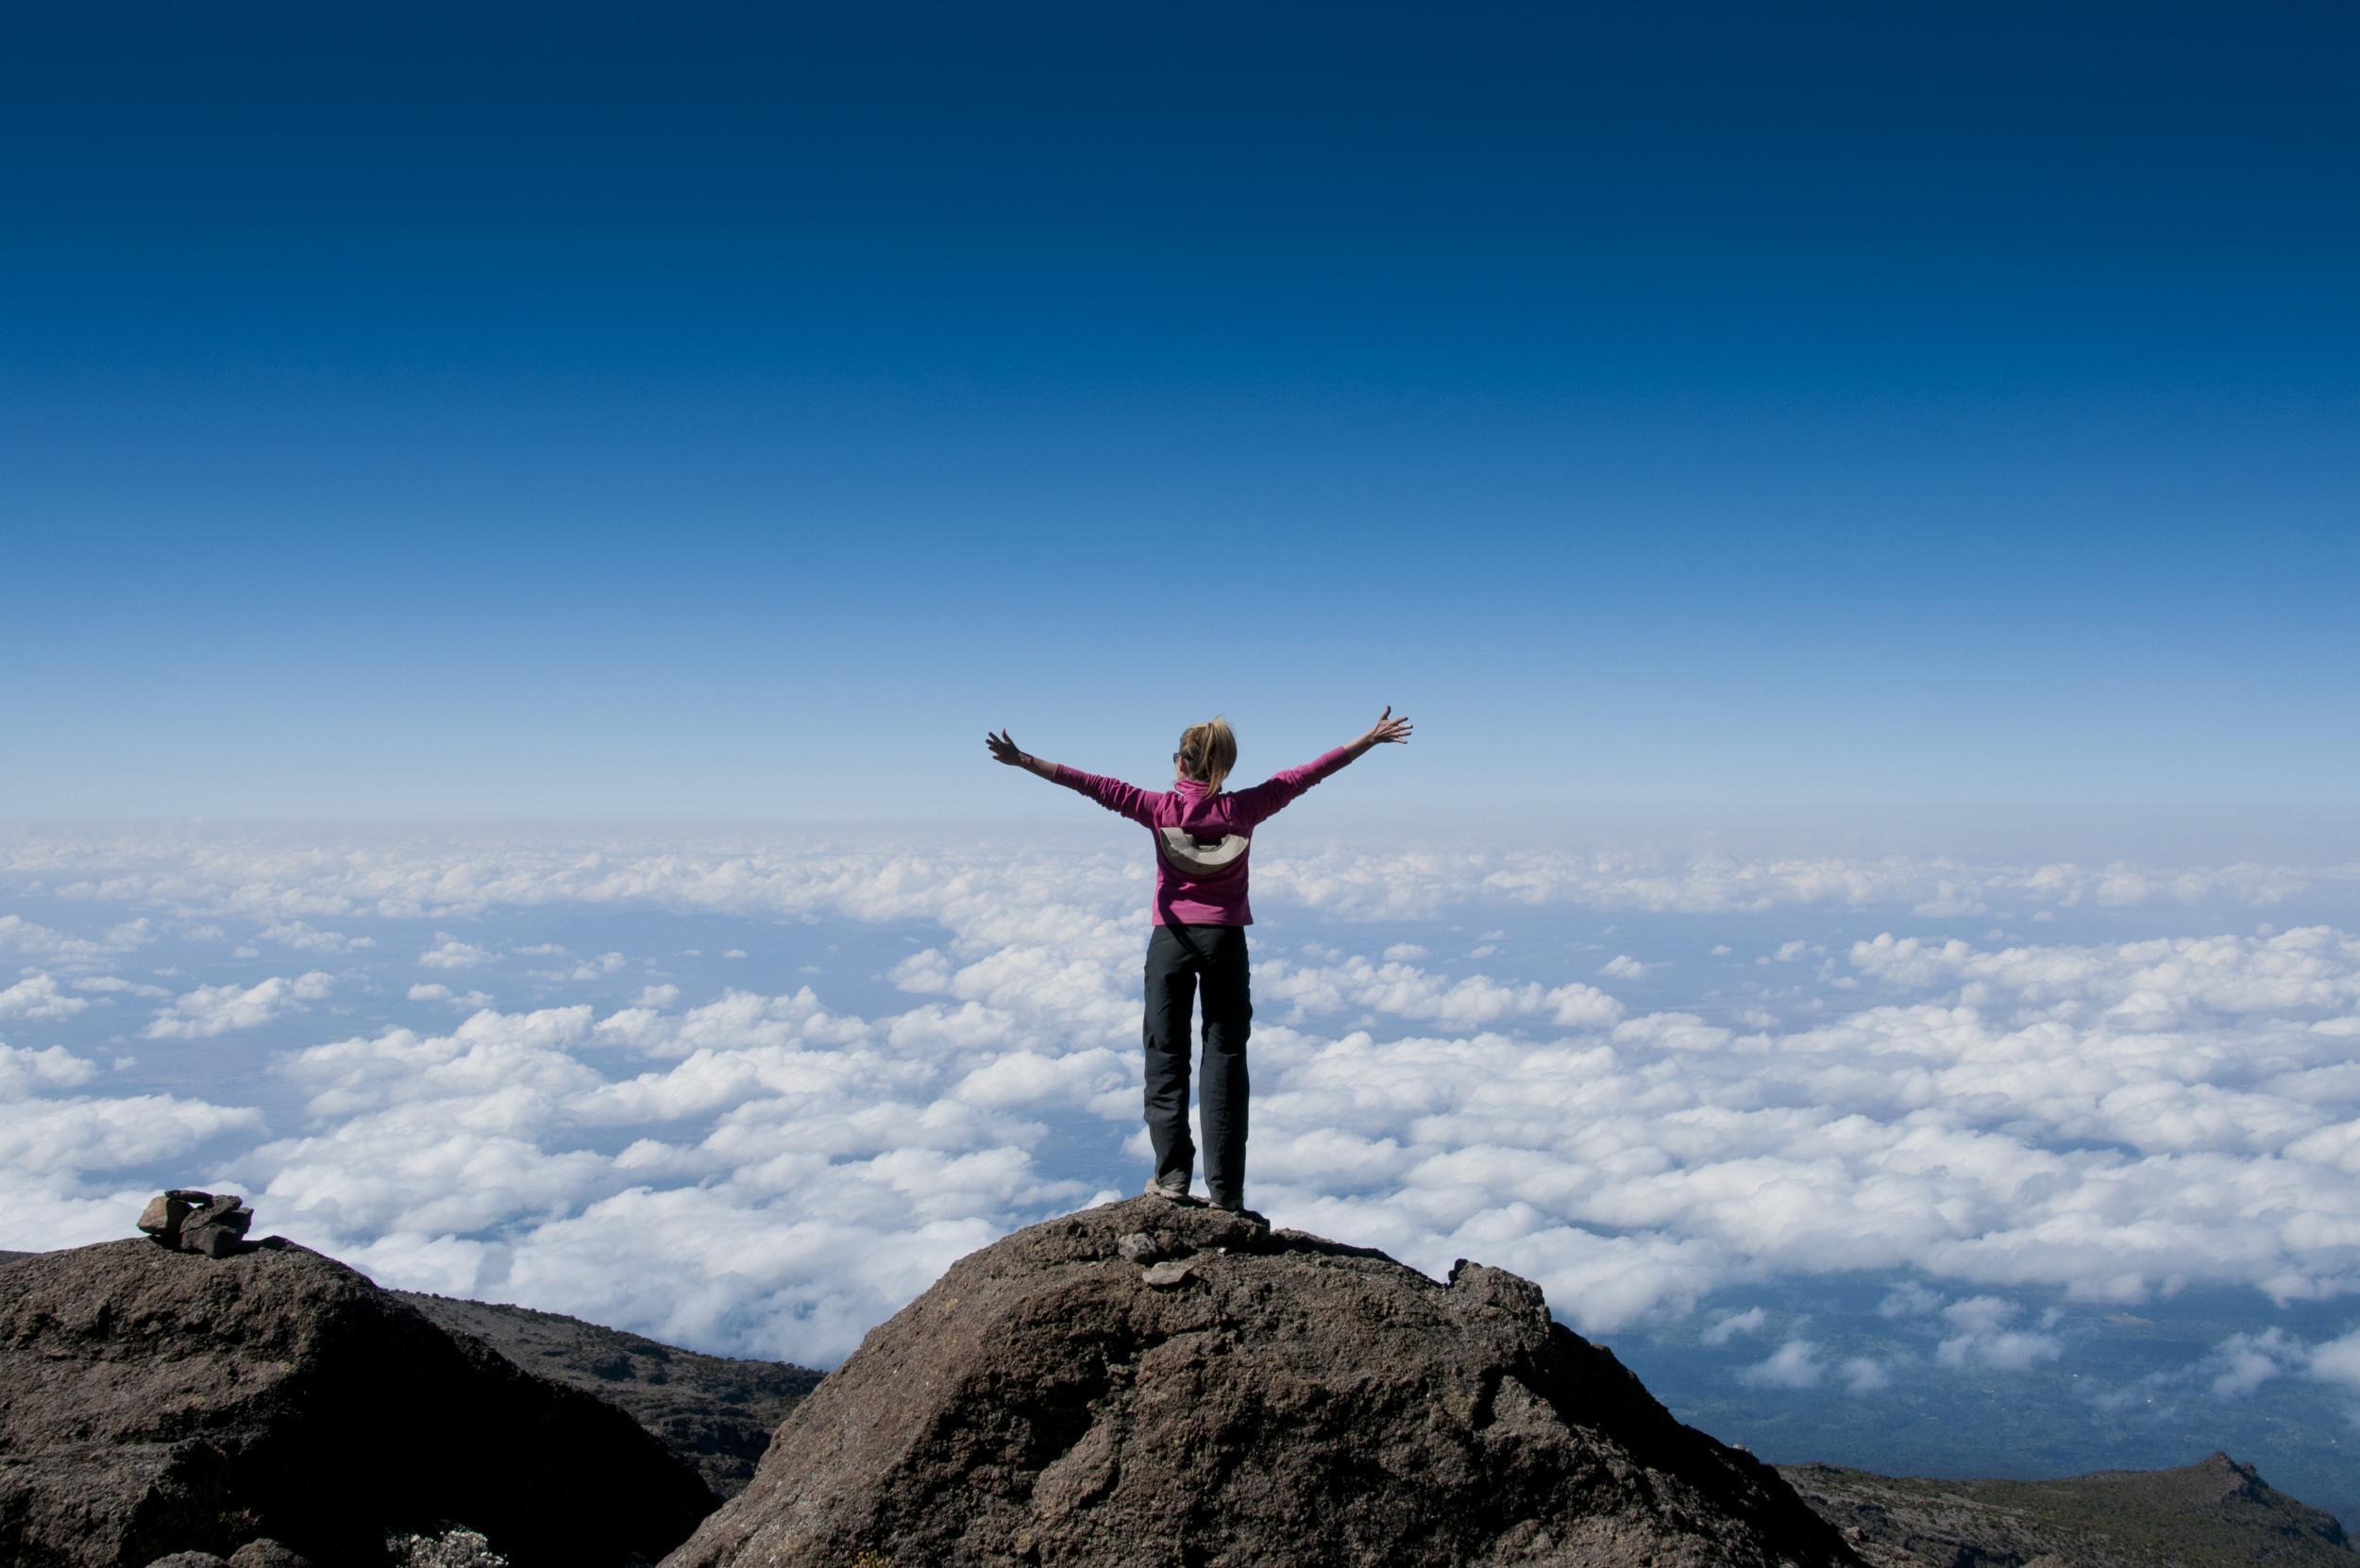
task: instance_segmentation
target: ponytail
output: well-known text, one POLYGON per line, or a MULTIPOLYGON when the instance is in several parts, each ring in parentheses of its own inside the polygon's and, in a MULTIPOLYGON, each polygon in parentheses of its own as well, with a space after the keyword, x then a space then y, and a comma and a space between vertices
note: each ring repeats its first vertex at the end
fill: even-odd
POLYGON ((1218 791, 1236 763, 1237 748, 1234 733, 1224 717, 1217 716, 1211 720, 1188 727, 1180 736, 1179 762, 1186 776, 1205 783, 1211 791, 1218 791))

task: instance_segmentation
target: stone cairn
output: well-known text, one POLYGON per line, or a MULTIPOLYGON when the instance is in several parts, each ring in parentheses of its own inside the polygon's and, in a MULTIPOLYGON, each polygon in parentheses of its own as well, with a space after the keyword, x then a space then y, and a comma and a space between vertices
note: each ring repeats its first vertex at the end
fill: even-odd
POLYGON ((138 1221, 138 1228, 166 1247, 220 1259, 239 1251, 255 1216, 240 1196, 190 1189, 170 1189, 150 1200, 138 1221))

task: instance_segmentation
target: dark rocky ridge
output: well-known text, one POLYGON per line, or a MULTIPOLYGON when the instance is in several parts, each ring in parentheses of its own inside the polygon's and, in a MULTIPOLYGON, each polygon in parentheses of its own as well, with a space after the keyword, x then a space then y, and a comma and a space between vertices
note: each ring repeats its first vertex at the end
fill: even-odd
POLYGON ((284 1543, 323 1566, 379 1563, 387 1528, 431 1532, 453 1521, 480 1530, 519 1568, 584 1568, 654 1559, 678 1543, 717 1500, 700 1477, 611 1404, 524 1373, 473 1338, 449 1334, 343 1264, 275 1238, 217 1258, 134 1239, 38 1255, 0 1269, 0 1560, 30 1568, 138 1568, 177 1550, 229 1551, 261 1537, 284 1543))
POLYGON ((2360 1556, 2335 1517, 2277 1492, 2249 1466, 2217 1452, 2195 1466, 2155 1471, 2115 1471, 2048 1481, 1897 1479, 1828 1465, 1781 1466, 1780 1474, 1877 1568, 2028 1568, 2034 1563, 2069 1563, 2075 1568, 2226 1568, 2233 1564, 2270 1563, 2291 1568, 2360 1568, 2360 1556))
POLYGON ((395 1291, 394 1295, 448 1331, 474 1336, 520 1367, 617 1405, 666 1447, 698 1469, 718 1496, 733 1496, 750 1481, 778 1425, 823 1376, 818 1371, 789 1364, 719 1357, 666 1345, 651 1339, 514 1305, 494 1305, 419 1292, 395 1291))
MULTIPOLYGON (((719 1498, 733 1496, 747 1484, 779 1424, 822 1377, 821 1372, 797 1365, 710 1356, 566 1316, 509 1304, 495 1304, 396 1290, 388 1293, 451 1333, 471 1335, 528 1373, 580 1390, 617 1406, 678 1457, 697 1469, 719 1498)), ((0 1266, 41 1254, 0 1251, 0 1266)))
POLYGON ((1462 1263, 1443 1286, 1381 1255, 1144 1197, 1029 1227, 969 1256, 868 1340, 782 1426, 751 1486, 707 1521, 665 1568, 836 1563, 1110 1565, 1137 1568, 1258 1564, 1327 1565, 1658 1564, 1662 1568, 1856 1564, 1859 1560, 1767 1466, 1675 1421, 1610 1355, 1550 1321, 1538 1287, 1502 1271, 1462 1263), (1152 1248, 1122 1244, 1131 1233, 1160 1233, 1152 1248))
MULTIPOLYGON (((1822 1464, 1781 1467, 1778 1474, 1875 1568, 2219 1568, 2258 1563, 2323 1568, 2360 1562, 2335 1517, 2274 1491, 2250 1467, 2217 1454, 2197 1465, 2171 1470, 2111 1472, 2050 1481, 1900 1479, 1822 1464)), ((469 1335, 520 1366, 616 1402, 719 1487, 728 1469, 769 1441, 764 1409, 784 1409, 820 1375, 804 1368, 709 1357, 550 1313, 406 1292, 387 1292, 458 1335, 469 1335)), ((13 1447, 0 1421, 0 1560, 147 1563, 140 1556, 25 1556, 6 1523, 27 1464, 49 1459, 13 1447)), ((20 1260, 62 1255, 0 1252, 0 1268, 20 1260)), ((415 1487, 413 1467, 383 1484, 415 1487)), ((274 1561, 248 1548, 237 1563, 274 1561)), ((905 1555, 885 1555, 877 1560, 907 1565, 905 1555)))

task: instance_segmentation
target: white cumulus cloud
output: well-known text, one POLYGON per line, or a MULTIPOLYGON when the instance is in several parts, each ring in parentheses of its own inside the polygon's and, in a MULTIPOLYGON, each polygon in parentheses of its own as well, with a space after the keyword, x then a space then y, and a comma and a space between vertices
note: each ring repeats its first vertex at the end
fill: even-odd
POLYGON ((339 932, 317 929, 301 920, 285 920, 264 926, 260 933, 261 937, 301 952, 333 954, 373 950, 377 944, 373 938, 366 936, 348 936, 339 932))
POLYGON ((438 931, 435 935, 435 945, 420 953, 416 961, 420 967, 450 970, 476 968, 491 961, 495 954, 482 947, 464 941, 438 931))
POLYGON ((294 977, 272 977, 245 987, 233 984, 200 986, 177 998, 170 1007, 160 1010, 143 1032, 144 1037, 195 1039, 259 1025, 329 995, 333 978, 319 970, 294 977))
POLYGON ((1823 1380, 1826 1369, 1819 1357, 1818 1347, 1807 1340, 1794 1339, 1786 1341, 1769 1357, 1739 1374, 1740 1380, 1752 1385, 1792 1390, 1805 1390, 1817 1387, 1823 1380))
POLYGON ((0 1019, 21 1019, 30 1021, 49 1021, 69 1018, 89 1006, 88 1000, 62 992, 54 978, 45 972, 37 972, 0 991, 0 1019))

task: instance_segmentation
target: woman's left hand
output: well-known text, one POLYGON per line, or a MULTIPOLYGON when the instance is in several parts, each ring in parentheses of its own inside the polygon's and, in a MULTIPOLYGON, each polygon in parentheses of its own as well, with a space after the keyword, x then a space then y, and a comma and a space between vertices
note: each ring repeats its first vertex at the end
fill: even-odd
POLYGON ((1407 743, 1413 728, 1411 721, 1406 717, 1393 717, 1389 703, 1379 719, 1364 736, 1369 744, 1391 743, 1407 743))

